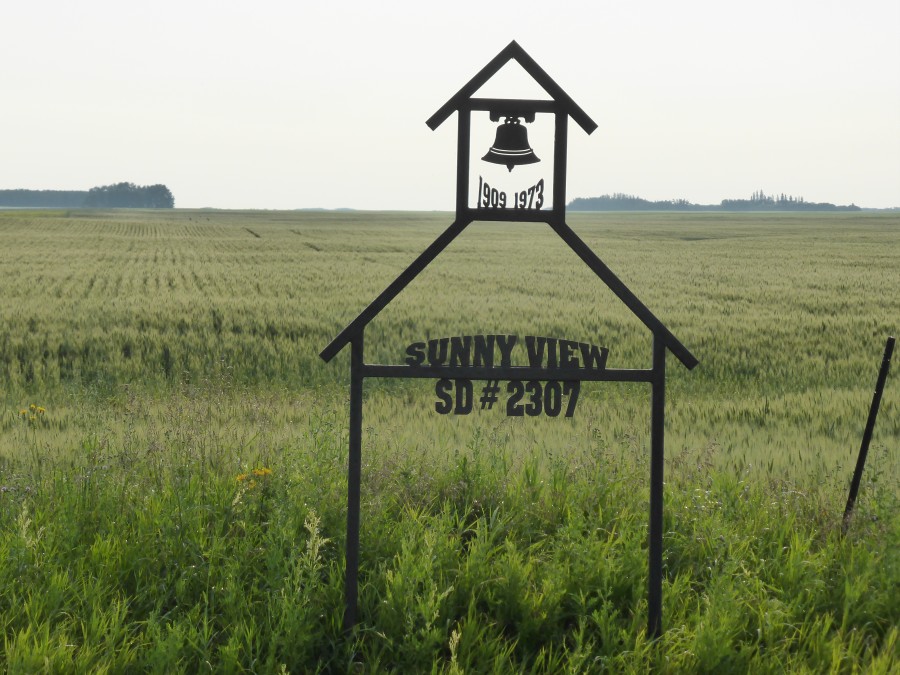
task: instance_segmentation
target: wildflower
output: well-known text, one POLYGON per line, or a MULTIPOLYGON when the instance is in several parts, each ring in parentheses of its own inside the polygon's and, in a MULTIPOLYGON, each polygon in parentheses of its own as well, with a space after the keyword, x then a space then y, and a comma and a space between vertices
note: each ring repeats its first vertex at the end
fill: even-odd
POLYGON ((36 408, 38 415, 44 415, 46 411, 47 410, 43 407, 39 406, 36 408))
POLYGON ((272 474, 272 470, 264 467, 262 468, 253 469, 252 472, 253 476, 262 477, 272 474))
POLYGON ((32 412, 36 411, 37 406, 33 403, 29 406, 29 408, 32 412))
POLYGON ((236 481, 240 483, 241 482, 248 478, 249 474, 247 473, 241 473, 236 476, 236 481))
POLYGON ((20 412, 20 416, 24 418, 27 417, 28 413, 29 412, 25 409, 21 409, 20 412))

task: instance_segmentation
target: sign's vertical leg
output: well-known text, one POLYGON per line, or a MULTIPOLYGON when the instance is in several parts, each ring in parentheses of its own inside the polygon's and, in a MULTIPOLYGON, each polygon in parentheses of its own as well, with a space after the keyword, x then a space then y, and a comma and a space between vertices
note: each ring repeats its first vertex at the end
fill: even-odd
POLYGON ((659 637, 662 633, 662 569, 664 434, 665 406, 665 362, 666 348, 662 336, 658 333, 654 333, 653 344, 653 371, 651 423, 650 509, 649 524, 648 625, 648 636, 652 638, 659 637))
POLYGON ((351 341, 349 446, 347 517, 345 594, 345 604, 344 627, 348 631, 354 628, 357 622, 360 513, 361 452, 363 392, 363 333, 361 332, 351 341))

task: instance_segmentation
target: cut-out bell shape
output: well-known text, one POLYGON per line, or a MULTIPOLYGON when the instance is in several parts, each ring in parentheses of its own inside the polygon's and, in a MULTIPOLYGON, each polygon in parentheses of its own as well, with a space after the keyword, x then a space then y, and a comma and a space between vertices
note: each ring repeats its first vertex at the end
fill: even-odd
POLYGON ((540 161, 529 144, 526 127, 521 124, 518 117, 506 117, 505 122, 497 128, 495 141, 487 153, 482 159, 488 162, 506 165, 511 173, 514 166, 535 163, 540 161))

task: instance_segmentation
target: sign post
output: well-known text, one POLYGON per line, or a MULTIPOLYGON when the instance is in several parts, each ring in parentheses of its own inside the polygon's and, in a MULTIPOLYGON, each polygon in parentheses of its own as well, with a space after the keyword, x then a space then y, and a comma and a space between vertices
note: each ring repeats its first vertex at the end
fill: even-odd
POLYGON ((365 377, 435 379, 435 412, 441 414, 468 414, 476 407, 491 409, 503 396, 507 416, 572 416, 575 412, 582 382, 643 382, 651 385, 651 460, 649 522, 648 601, 648 634, 657 638, 662 632, 662 549, 666 352, 670 351, 689 370, 699 362, 603 262, 565 222, 568 121, 571 117, 588 135, 598 126, 516 42, 511 42, 426 122, 434 130, 456 111, 458 118, 456 216, 454 222, 405 269, 397 278, 320 352, 321 359, 328 362, 349 343, 351 348, 348 489, 345 600, 345 627, 350 630, 358 623, 358 588, 363 385, 365 377), (404 364, 365 364, 364 335, 366 326, 473 221, 545 222, 653 334, 651 369, 619 369, 607 367, 608 348, 556 337, 503 335, 451 336, 408 345, 404 364), (510 60, 515 60, 549 95, 551 100, 474 98, 474 94, 510 60), (472 117, 477 114, 482 122, 486 112, 489 122, 498 124, 494 141, 487 150, 477 178, 470 172, 472 117), (527 128, 552 115, 553 145, 549 152, 531 147, 527 128), (538 166, 547 157, 552 164, 552 173, 545 177, 538 166), (478 395, 472 381, 485 381, 478 395))

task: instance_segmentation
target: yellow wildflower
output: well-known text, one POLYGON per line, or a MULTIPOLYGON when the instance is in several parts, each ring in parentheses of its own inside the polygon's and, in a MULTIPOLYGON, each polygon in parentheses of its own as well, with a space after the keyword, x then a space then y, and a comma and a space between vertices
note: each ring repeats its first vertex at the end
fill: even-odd
POLYGON ((241 482, 245 480, 249 475, 250 474, 245 473, 241 473, 236 476, 236 480, 237 482, 241 482))
POLYGON ((38 406, 36 410, 39 415, 43 415, 46 411, 46 409, 44 407, 38 406))
POLYGON ((30 409, 33 413, 36 409, 36 406, 33 402, 30 406, 30 409))
POLYGON ((253 476, 262 477, 272 474, 272 470, 266 467, 254 469, 252 471, 253 476))

